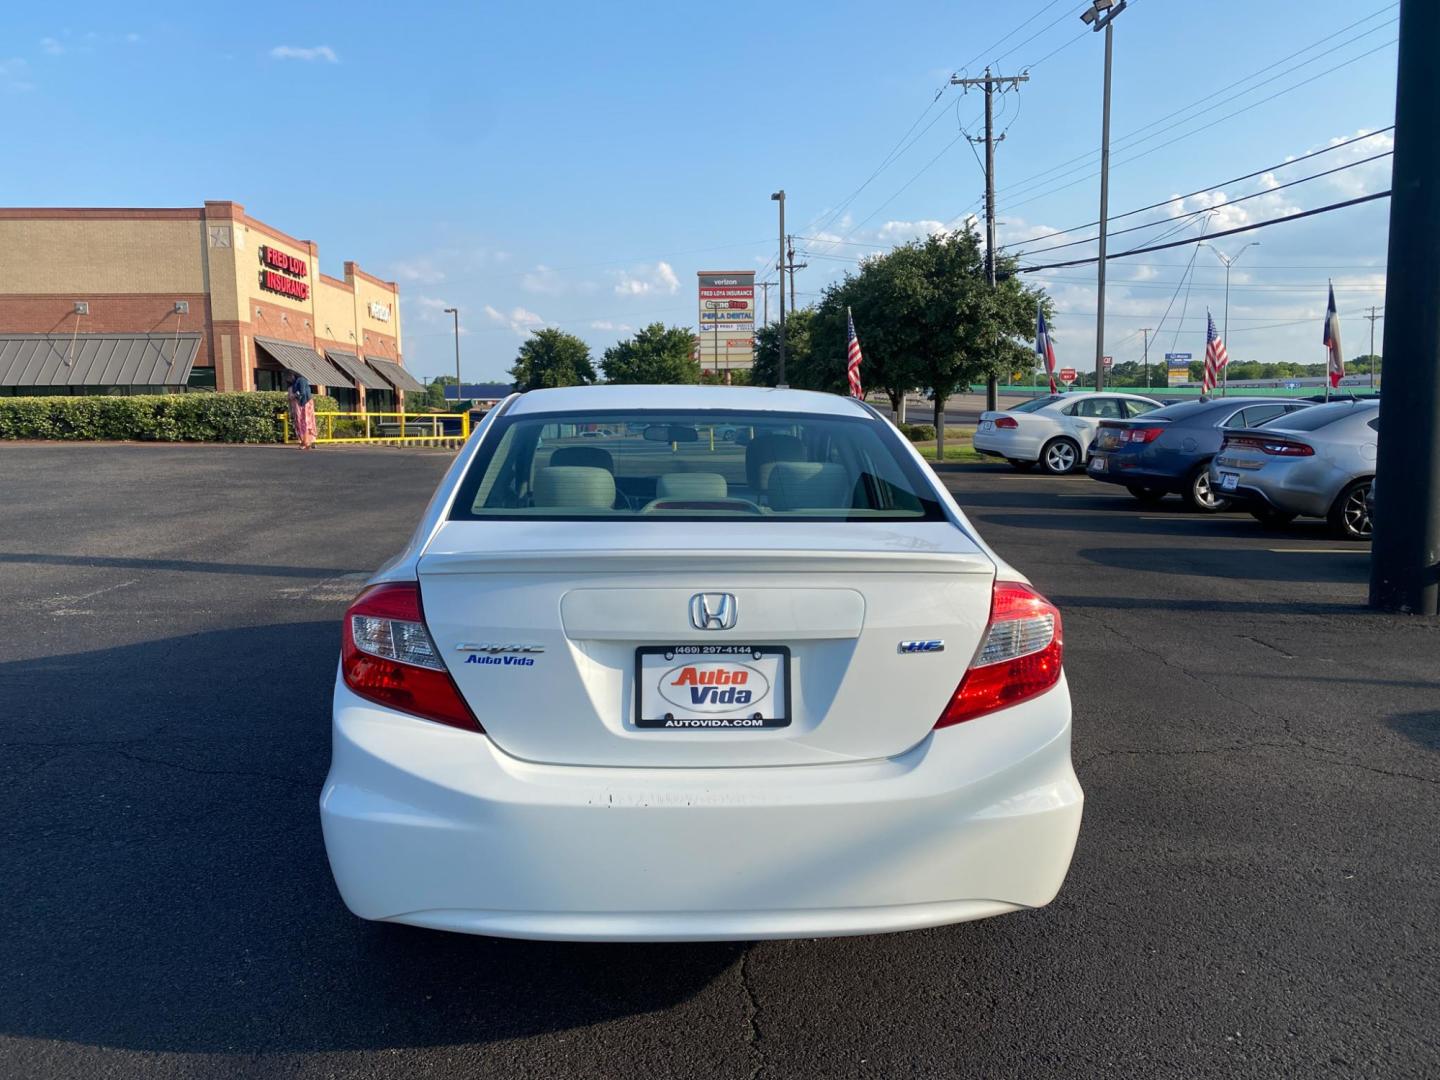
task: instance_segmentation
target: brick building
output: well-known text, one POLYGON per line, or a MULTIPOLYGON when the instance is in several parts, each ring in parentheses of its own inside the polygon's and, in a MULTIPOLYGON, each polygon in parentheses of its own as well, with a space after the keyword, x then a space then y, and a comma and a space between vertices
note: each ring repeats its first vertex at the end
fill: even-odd
POLYGON ((348 409, 386 410, 402 404, 404 391, 423 388, 403 367, 398 287, 345 261, 343 279, 320 273, 317 244, 291 236, 252 217, 237 202, 207 201, 202 208, 128 209, 0 208, 0 395, 168 392, 194 388, 236 391, 282 389, 286 372, 301 374, 348 409))

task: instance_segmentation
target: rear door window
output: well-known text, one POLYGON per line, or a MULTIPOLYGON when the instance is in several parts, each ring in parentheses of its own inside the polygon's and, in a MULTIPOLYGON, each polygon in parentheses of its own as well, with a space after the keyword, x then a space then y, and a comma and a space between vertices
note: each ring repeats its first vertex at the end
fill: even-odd
POLYGON ((1160 407, 1156 404, 1147 401, 1131 400, 1128 399, 1124 401, 1124 405, 1130 417, 1137 417, 1153 411, 1160 407))

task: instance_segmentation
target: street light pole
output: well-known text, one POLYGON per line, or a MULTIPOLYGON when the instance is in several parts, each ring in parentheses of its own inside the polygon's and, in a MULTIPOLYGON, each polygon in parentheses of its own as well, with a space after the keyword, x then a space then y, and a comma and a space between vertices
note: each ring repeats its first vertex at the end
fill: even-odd
POLYGON ((460 353, 460 341, 458 315, 458 308, 445 308, 443 312, 452 314, 454 321, 454 336, 456 367, 456 401, 457 407, 462 399, 461 382, 460 353))
POLYGON ((1113 40, 1112 22, 1127 6, 1126 0, 1092 0, 1092 6, 1080 15, 1082 20, 1096 32, 1103 30, 1105 34, 1104 76, 1099 219, 1099 243, 1097 269, 1097 320, 1095 366, 1097 392, 1104 388, 1103 358, 1104 354, 1106 258, 1108 222, 1108 181, 1113 40))
MULTIPOLYGON (((1207 247, 1221 260, 1225 268, 1225 293, 1222 338, 1228 351, 1228 304, 1230 285, 1230 268, 1249 247, 1261 246, 1259 241, 1248 243, 1238 250, 1234 256, 1226 256, 1212 245, 1207 242, 1202 242, 1199 246, 1207 247)), ((1228 386, 1228 364, 1226 369, 1222 370, 1222 378, 1221 395, 1225 397, 1228 386)))
POLYGON ((1144 384, 1147 390, 1150 388, 1148 365, 1148 337, 1149 333, 1153 332, 1153 328, 1142 328, 1143 339, 1144 343, 1143 346, 1144 384))
POLYGON ((771 199, 779 203, 779 283, 779 350, 777 374, 777 385, 786 386, 786 337, 784 277, 786 256, 785 209, 786 192, 782 189, 772 194, 771 199))

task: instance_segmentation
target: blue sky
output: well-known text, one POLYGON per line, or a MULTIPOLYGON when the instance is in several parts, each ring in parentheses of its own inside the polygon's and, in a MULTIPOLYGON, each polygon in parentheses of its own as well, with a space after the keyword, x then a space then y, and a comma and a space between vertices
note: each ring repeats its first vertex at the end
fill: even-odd
MULTIPOLYGON (((529 328, 557 324, 602 349, 630 328, 656 319, 693 326, 696 270, 764 266, 775 250, 774 188, 787 189, 789 224, 810 254, 796 286, 808 300, 867 251, 961 221, 978 208, 983 176, 960 131, 978 132, 982 98, 945 86, 952 70, 1030 70, 1031 81, 996 104, 1005 139, 997 155, 1002 244, 1021 251, 1027 238, 1094 220, 1098 193, 1091 156, 1099 141, 1102 42, 1079 23, 1082 0, 758 4, 276 4, 14 5, 0 20, 0 128, 11 159, 30 162, 0 177, 0 204, 160 206, 233 198, 262 220, 320 244, 322 269, 338 274, 345 258, 401 283, 407 363, 426 376, 452 369, 447 305, 462 308, 465 378, 501 378, 529 328), (857 192, 897 144, 907 148, 857 192)), ((1389 150, 1383 134, 1240 184, 1216 184, 1392 123, 1397 5, 1375 0, 1212 0, 1201 7, 1175 0, 1135 0, 1116 23, 1111 214, 1204 188, 1203 194, 1115 224, 1156 223, 1128 236, 1140 243, 1177 225, 1196 236, 1204 218, 1168 223, 1170 217, 1389 150)), ((1383 303, 1387 201, 1218 242, 1227 254, 1258 238, 1232 271, 1229 348, 1233 359, 1323 361, 1319 330, 1326 278, 1335 278, 1349 354, 1366 351, 1361 307, 1383 303)), ((1211 251, 1200 250, 1188 295, 1177 292, 1191 248, 1111 264, 1107 352, 1138 360, 1141 326, 1163 327, 1151 351, 1203 351, 1204 306, 1222 315, 1224 271, 1211 251)), ((1388 187, 1389 158, 1216 211, 1211 231, 1388 187)), ((1059 309, 1054 329, 1062 363, 1094 362, 1093 266, 1046 274, 1059 309)), ((1046 257, 1082 257, 1094 248, 1080 245, 1046 257)), ((1030 244, 1037 247, 1093 235, 1084 231, 1030 244)))

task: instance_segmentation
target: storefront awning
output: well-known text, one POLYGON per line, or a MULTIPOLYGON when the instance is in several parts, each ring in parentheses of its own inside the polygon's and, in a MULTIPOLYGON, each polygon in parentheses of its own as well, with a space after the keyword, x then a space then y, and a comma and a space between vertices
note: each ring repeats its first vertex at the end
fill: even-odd
POLYGON ((337 350, 325 349, 325 355, 334 365, 350 377, 352 381, 368 390, 390 391, 390 385, 368 366, 355 354, 337 350))
POLYGON ((199 333, 163 334, 0 334, 0 386, 180 386, 187 383, 199 348, 199 333))
POLYGON ((425 387, 401 366, 393 361, 367 354, 364 360, 398 390, 423 392, 425 387))
POLYGON ((254 340, 257 346, 261 348, 280 366, 296 374, 303 376, 314 386, 349 388, 353 385, 353 380, 329 361, 306 346, 257 336, 254 340))

